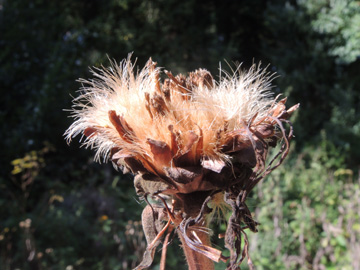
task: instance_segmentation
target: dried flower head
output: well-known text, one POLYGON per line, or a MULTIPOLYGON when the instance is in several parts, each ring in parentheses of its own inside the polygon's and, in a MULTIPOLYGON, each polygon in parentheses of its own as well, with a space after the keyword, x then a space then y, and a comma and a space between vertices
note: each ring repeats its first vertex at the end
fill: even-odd
MULTIPOLYGON (((96 149, 96 159, 111 160, 116 168, 135 174, 135 187, 138 194, 149 203, 143 212, 142 221, 148 244, 143 260, 136 269, 148 268, 152 261, 155 249, 165 235, 165 245, 171 231, 176 230, 182 242, 190 269, 198 269, 199 261, 208 265, 206 269, 213 269, 208 259, 215 261, 229 261, 228 269, 237 269, 247 254, 247 239, 244 231, 245 227, 255 232, 257 224, 253 219, 245 203, 246 196, 259 181, 282 163, 289 150, 289 142, 292 137, 292 129, 288 118, 300 105, 294 106, 287 110, 285 106, 286 98, 279 100, 270 93, 272 77, 267 71, 253 65, 248 72, 242 72, 239 66, 232 75, 225 73, 217 83, 207 70, 200 69, 188 74, 175 76, 170 72, 163 70, 168 77, 162 84, 159 79, 161 71, 151 59, 139 73, 135 73, 129 57, 118 65, 112 61, 111 67, 91 70, 95 78, 91 80, 80 80, 83 84, 82 93, 78 98, 74 99, 73 116, 75 120, 66 132, 67 141, 79 134, 85 135, 84 145, 96 149), (225 235, 225 245, 230 251, 230 257, 226 258, 219 250, 212 248, 208 238, 207 217, 213 213, 215 208, 230 208, 232 212, 225 235), (269 147, 275 147, 279 142, 280 150, 270 162, 266 163, 269 147), (245 247, 241 246, 241 236, 245 236, 245 247), (284 128, 283 123, 289 124, 289 132, 284 128)), ((162 264, 163 266, 166 251, 164 247, 162 264)))

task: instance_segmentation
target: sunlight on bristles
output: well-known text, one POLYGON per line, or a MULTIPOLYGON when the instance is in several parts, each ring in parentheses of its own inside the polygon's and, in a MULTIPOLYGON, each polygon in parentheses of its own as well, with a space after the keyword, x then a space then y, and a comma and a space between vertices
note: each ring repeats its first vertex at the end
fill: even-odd
POLYGON ((194 77, 189 87, 177 85, 178 81, 185 81, 184 76, 174 76, 169 72, 165 71, 170 78, 160 86, 159 74, 163 71, 150 59, 143 69, 136 74, 129 55, 128 59, 122 61, 119 65, 112 61, 110 68, 92 68, 94 78, 90 80, 81 79, 82 87, 80 96, 74 99, 74 104, 72 112, 75 121, 65 133, 68 142, 79 134, 84 134, 86 138, 83 142, 84 146, 98 149, 95 156, 97 161, 105 161, 109 158, 111 148, 127 149, 127 153, 135 156, 152 157, 151 144, 148 139, 164 142, 170 146, 172 142, 171 133, 176 133, 178 142, 184 146, 190 143, 188 134, 192 132, 203 137, 201 156, 211 159, 227 161, 229 156, 221 151, 227 139, 227 134, 240 130, 246 125, 260 121, 269 114, 269 110, 276 106, 277 101, 270 92, 273 75, 258 66, 254 65, 246 72, 241 71, 241 66, 237 67, 233 74, 229 74, 223 71, 219 82, 215 82, 209 72, 203 69, 197 70, 189 75, 194 77), (121 119, 125 134, 119 136, 119 130, 113 122, 115 118, 121 119), (203 81, 198 82, 205 73, 203 81), (174 82, 176 87, 170 87, 174 82))

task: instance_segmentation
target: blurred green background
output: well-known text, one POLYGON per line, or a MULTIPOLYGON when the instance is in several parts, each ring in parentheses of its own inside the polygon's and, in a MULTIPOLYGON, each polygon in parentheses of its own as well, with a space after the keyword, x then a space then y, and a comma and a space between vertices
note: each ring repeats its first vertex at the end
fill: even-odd
MULTIPOLYGON (((35 0, 0 0, 0 133, 0 269, 103 270, 131 269, 138 263, 146 246, 139 221, 143 205, 137 201, 131 176, 116 172, 110 164, 100 165, 93 162, 93 151, 81 148, 77 139, 68 147, 62 135, 72 121, 65 109, 71 108, 71 100, 81 85, 75 80, 92 77, 87 67, 109 65, 108 57, 120 61, 133 51, 140 68, 150 56, 161 66, 176 73, 190 71, 200 67, 209 69, 217 78, 219 62, 226 68, 225 60, 243 62, 244 68, 260 61, 279 75, 274 82, 274 94, 283 93, 289 97, 288 106, 301 102, 301 109, 293 118, 296 137, 293 142, 291 153, 283 166, 275 171, 254 190, 247 203, 261 225, 257 234, 249 232, 251 256, 258 270, 269 269, 360 270, 360 264, 360 32, 360 1, 342 0, 294 0, 290 1, 244 0, 181 0, 155 0, 151 1, 129 0, 35 0)), ((168 254, 167 269, 186 269, 183 256, 175 238, 168 254)), ((152 269, 158 269, 160 252, 157 253, 152 269)), ((223 264, 216 269, 225 269, 223 264)), ((248 269, 245 262, 242 269, 248 269)))

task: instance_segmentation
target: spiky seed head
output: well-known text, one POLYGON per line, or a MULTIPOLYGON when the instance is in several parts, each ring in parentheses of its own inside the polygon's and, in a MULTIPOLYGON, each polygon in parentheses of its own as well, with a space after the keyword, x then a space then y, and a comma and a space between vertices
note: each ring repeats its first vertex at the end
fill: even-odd
POLYGON ((186 77, 182 75, 174 76, 169 72, 165 71, 169 78, 161 85, 159 78, 160 70, 151 59, 141 71, 135 74, 134 65, 129 58, 117 65, 114 61, 109 68, 93 69, 94 78, 90 80, 80 80, 83 85, 80 96, 74 99, 72 115, 76 120, 65 133, 68 141, 80 134, 85 135, 84 146, 96 149, 95 159, 105 161, 110 158, 118 165, 130 168, 133 173, 150 173, 164 178, 172 175, 176 167, 190 167, 202 165, 219 173, 226 164, 234 160, 233 156, 251 145, 248 130, 257 131, 266 140, 272 140, 277 137, 276 122, 270 117, 277 117, 286 112, 283 100, 278 101, 270 92, 273 75, 254 65, 246 72, 241 71, 239 66, 233 75, 225 73, 217 83, 208 71, 201 69, 192 72, 186 77))
MULTIPOLYGON (((243 232, 240 222, 244 223, 250 230, 255 231, 257 223, 253 220, 245 202, 246 196, 259 181, 282 163, 289 150, 289 142, 292 136, 292 128, 287 132, 283 126, 299 105, 286 109, 286 97, 280 100, 271 93, 271 82, 274 76, 255 64, 247 71, 242 71, 240 64, 232 75, 224 72, 217 83, 206 69, 200 69, 189 73, 188 76, 180 75, 175 76, 170 72, 156 67, 156 63, 150 59, 144 68, 136 73, 130 56, 119 64, 112 62, 109 68, 96 68, 92 70, 94 78, 89 80, 80 80, 83 85, 80 96, 73 100, 72 118, 76 119, 65 133, 68 142, 81 133, 85 137, 83 145, 96 149, 95 159, 99 161, 111 160, 115 166, 136 175, 134 182, 138 194, 145 197, 149 194, 167 208, 167 215, 156 207, 151 207, 153 215, 158 210, 158 216, 167 216, 168 223, 172 222, 188 246, 216 261, 222 258, 221 252, 188 237, 189 219, 195 224, 202 225, 201 217, 209 213, 209 208, 205 207, 209 198, 213 198, 210 204, 215 209, 231 208, 238 217, 230 218, 225 237, 226 246, 231 252, 229 269, 238 264, 240 254, 244 254, 236 243, 235 239, 240 239, 243 232), (281 141, 280 150, 267 165, 266 160, 269 147, 273 147, 281 141), (162 82, 159 80, 162 70, 169 77, 162 82), (167 206, 172 205, 173 213, 167 206)), ((159 235, 151 238, 151 242, 138 269, 147 268, 151 263, 154 249, 158 243, 159 235)), ((153 218, 144 230, 152 231, 153 218)))

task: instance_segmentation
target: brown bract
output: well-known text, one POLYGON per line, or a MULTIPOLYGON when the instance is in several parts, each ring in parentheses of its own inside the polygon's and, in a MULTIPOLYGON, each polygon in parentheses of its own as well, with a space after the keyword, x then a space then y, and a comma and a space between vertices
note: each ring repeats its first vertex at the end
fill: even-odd
POLYGON ((272 76, 255 65, 247 72, 236 71, 234 75, 226 75, 217 83, 207 70, 201 69, 191 72, 187 76, 181 75, 174 76, 170 71, 164 71, 168 78, 161 83, 159 76, 161 71, 151 59, 140 73, 134 75, 132 62, 127 58, 119 66, 113 63, 112 67, 94 72, 96 79, 82 82, 88 87, 83 87, 83 94, 75 100, 74 115, 76 120, 66 133, 68 139, 81 133, 86 136, 85 145, 97 148, 97 158, 110 159, 116 167, 135 175, 135 186, 137 194, 147 201, 148 205, 144 210, 142 221, 148 244, 143 260, 136 269, 142 269, 150 266, 157 246, 163 241, 162 270, 165 266, 166 246, 171 232, 176 231, 180 237, 190 269, 205 269, 198 266, 205 263, 207 269, 212 269, 211 262, 228 261, 228 269, 237 269, 246 256, 251 269, 252 264, 248 254, 248 241, 244 231, 247 227, 252 231, 257 232, 257 225, 246 205, 245 201, 247 196, 257 183, 282 163, 289 151, 289 144, 293 134, 291 123, 287 120, 299 105, 286 109, 286 97, 280 100, 272 97, 269 91, 272 76), (215 207, 225 203, 232 211, 225 234, 225 247, 230 250, 230 257, 225 257, 219 250, 212 248, 209 240, 208 217, 215 210, 208 207, 217 196, 215 207), (270 147, 276 147, 277 151, 272 160, 266 161, 270 147), (243 236, 245 240, 245 246, 241 241, 243 236))

